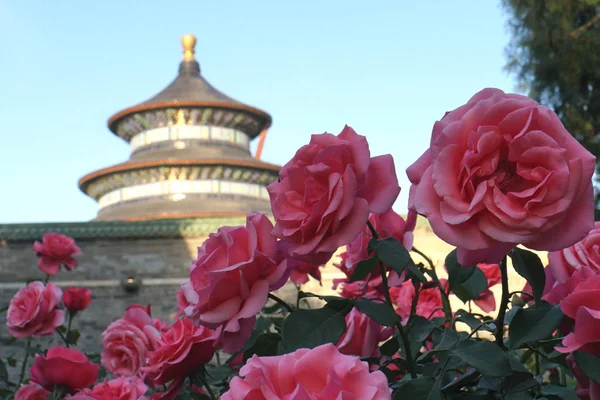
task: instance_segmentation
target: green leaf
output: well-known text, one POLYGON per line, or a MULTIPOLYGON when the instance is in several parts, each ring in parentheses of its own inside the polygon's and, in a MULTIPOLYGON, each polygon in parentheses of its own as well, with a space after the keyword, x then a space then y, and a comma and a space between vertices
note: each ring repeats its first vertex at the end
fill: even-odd
POLYGON ((362 261, 358 263, 351 276, 348 282, 353 282, 365 279, 377 266, 377 257, 373 257, 362 261))
POLYGON ((443 400, 439 389, 439 383, 433 378, 425 377, 405 381, 393 392, 393 400, 443 400))
POLYGON ((418 343, 421 343, 427 339, 431 333, 433 329, 435 329, 437 325, 433 322, 421 316, 415 316, 411 322, 409 330, 409 333, 414 340, 418 343))
MULTIPOLYGON (((466 310, 460 309, 455 314, 455 319, 468 325, 473 330, 478 328, 481 330, 494 331, 486 324, 480 327, 483 321, 471 314, 466 310)), ((491 319, 489 322, 493 322, 491 319)))
POLYGON ((443 334, 439 343, 435 347, 436 350, 450 350, 458 343, 459 339, 457 332, 451 329, 446 329, 443 334))
POLYGON ((541 388, 541 394, 555 396, 563 400, 579 400, 579 397, 575 393, 574 388, 570 388, 556 385, 546 385, 541 388))
POLYGON ((375 250, 377 258, 392 269, 399 275, 408 267, 409 271, 422 282, 427 282, 427 279, 414 263, 408 251, 397 239, 390 237, 382 239, 370 239, 369 247, 375 250))
POLYGON ((62 333, 66 333, 67 331, 67 327, 63 325, 60 326, 56 328, 56 329, 62 333))
POLYGON ((538 341, 538 340, 550 338, 564 318, 559 305, 551 305, 543 300, 527 308, 523 308, 518 310, 512 319, 509 326, 509 338, 508 343, 511 348, 515 349, 524 344, 538 341))
POLYGON ((482 374, 494 377, 504 377, 512 375, 512 371, 508 357, 500 348, 493 343, 485 340, 479 341, 466 340, 461 342, 450 352, 461 359, 468 364, 479 370, 482 374))
POLYGON ((9 377, 8 375, 8 371, 4 362, 1 358, 0 360, 0 382, 8 382, 9 377))
POLYGON ((448 281, 450 291, 455 294, 458 298, 464 302, 474 299, 477 299, 482 292, 487 288, 488 283, 484 273, 475 265, 465 267, 458 263, 455 249, 446 256, 445 264, 448 272, 448 281))
POLYGON ((273 356, 277 355, 278 347, 281 340, 280 334, 268 332, 270 333, 265 333, 259 336, 258 337, 252 347, 245 351, 243 357, 244 363, 249 358, 255 354, 260 357, 265 356, 273 356))
POLYGON ((322 308, 309 310, 302 309, 292 312, 286 319, 283 325, 282 337, 282 341, 286 351, 291 352, 301 348, 313 348, 326 343, 336 343, 340 338, 346 329, 345 316, 349 310, 338 310, 326 306, 322 308))
POLYGON ((400 321, 399 317, 392 308, 386 303, 374 301, 364 298, 354 300, 354 304, 357 310, 366 315, 379 324, 385 326, 393 326, 400 321))
POLYGON ((8 357, 7 360, 7 364, 12 367, 16 367, 17 365, 17 361, 16 359, 12 357, 8 357))
POLYGON ((69 343, 70 344, 77 345, 78 340, 80 337, 81 336, 79 331, 77 330, 72 330, 67 333, 67 337, 66 338, 69 343))
POLYGON ((390 339, 381 345, 380 350, 382 355, 389 356, 393 356, 400 348, 400 344, 397 337, 396 338, 395 336, 390 339))
POLYGON ((542 297, 546 279, 543 265, 539 257, 534 253, 525 249, 515 248, 510 254, 515 271, 524 278, 525 278, 532 288, 533 294, 537 303, 542 297))
POLYGON ((9 306, 5 306, 5 307, 0 308, 0 312, 4 312, 8 310, 9 306))
POLYGON ((600 359, 594 355, 580 351, 575 351, 573 354, 574 360, 576 364, 585 374, 587 376, 596 383, 600 383, 600 359))

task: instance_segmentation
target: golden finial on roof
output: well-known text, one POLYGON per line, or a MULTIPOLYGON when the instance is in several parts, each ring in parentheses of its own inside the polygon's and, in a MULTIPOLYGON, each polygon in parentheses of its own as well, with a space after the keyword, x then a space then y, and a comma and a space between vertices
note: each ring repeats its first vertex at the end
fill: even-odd
POLYGON ((184 51, 183 61, 194 61, 195 59, 194 54, 195 52, 196 38, 194 35, 190 34, 186 34, 182 37, 181 41, 184 51))

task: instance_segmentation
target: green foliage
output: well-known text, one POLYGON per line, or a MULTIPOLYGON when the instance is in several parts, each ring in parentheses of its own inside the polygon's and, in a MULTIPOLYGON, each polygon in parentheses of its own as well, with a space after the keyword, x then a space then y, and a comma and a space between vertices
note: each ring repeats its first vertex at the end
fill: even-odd
POLYGON ((302 309, 292 312, 286 319, 283 325, 282 342, 286 352, 292 352, 301 348, 313 348, 326 343, 336 343, 346 330, 345 316, 351 309, 351 305, 349 302, 347 307, 340 308, 328 305, 320 309, 306 310, 302 309))
POLYGON ((539 257, 534 252, 519 248, 515 248, 511 253, 511 257, 513 262, 513 266, 516 272, 524 278, 525 278, 532 288, 534 297, 537 303, 539 302, 544 290, 546 278, 545 276, 544 267, 539 257))
POLYGON ((577 351, 573 353, 574 360, 577 366, 592 380, 597 383, 600 383, 600 358, 588 353, 581 351, 577 351))
POLYGON ((402 400, 406 399, 417 400, 443 400, 439 388, 439 380, 429 377, 423 377, 417 379, 404 381, 393 393, 393 400, 402 400))
POLYGON ((453 250, 446 258, 445 263, 448 273, 448 282, 451 293, 452 292, 460 299, 464 302, 474 299, 477 299, 481 293, 487 288, 487 279, 482 271, 476 266, 463 266, 459 264, 457 259, 456 250, 453 250))
POLYGON ((553 306, 543 301, 527 308, 521 308, 516 312, 509 325, 509 343, 511 348, 517 348, 524 344, 530 344, 537 341, 550 338, 564 317, 558 305, 553 306))
POLYGON ((427 279, 412 259, 409 253, 399 241, 391 237, 381 239, 371 239, 368 246, 370 252, 374 250, 378 259, 391 268, 400 276, 405 269, 408 269, 411 275, 423 283, 427 282, 427 279))
POLYGON ((365 314, 379 324, 385 326, 394 326, 400 320, 399 317, 389 305, 382 302, 362 298, 354 300, 354 306, 361 312, 365 314))
POLYGON ((377 266, 377 257, 372 257, 368 259, 359 262, 349 280, 351 282, 353 282, 365 279, 377 266))

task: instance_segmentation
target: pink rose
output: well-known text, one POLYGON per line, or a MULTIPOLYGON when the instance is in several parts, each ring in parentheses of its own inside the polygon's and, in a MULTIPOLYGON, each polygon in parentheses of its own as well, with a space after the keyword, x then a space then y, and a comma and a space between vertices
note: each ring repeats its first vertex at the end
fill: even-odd
POLYGON ((236 400, 249 399, 258 400, 293 399, 330 400, 334 399, 355 400, 391 400, 391 394, 385 375, 379 371, 370 373, 368 364, 357 357, 341 354, 333 344, 326 344, 312 349, 300 349, 294 352, 280 356, 264 357, 252 356, 240 370, 240 377, 234 377, 230 383, 230 390, 221 396, 220 400, 236 400))
POLYGON ((33 250, 38 254, 38 268, 43 272, 49 275, 56 275, 60 270, 62 264, 68 272, 77 267, 78 261, 73 256, 82 253, 76 245, 73 239, 64 235, 55 233, 47 233, 43 235, 42 243, 36 241, 33 246, 33 250))
POLYGON ((591 179, 595 169, 595 159, 564 127, 555 113, 531 99, 515 94, 507 94, 497 89, 484 89, 472 97, 468 103, 448 113, 434 125, 429 149, 406 172, 412 183, 408 207, 427 217, 434 232, 442 239, 458 248, 458 261, 463 265, 482 263, 499 263, 506 254, 519 243, 536 250, 557 251, 580 241, 594 226, 594 200, 591 179))
POLYGON ((38 384, 33 382, 26 385, 22 385, 19 389, 15 394, 14 400, 47 400, 51 393, 38 384))
MULTIPOLYGON (((435 287, 420 290, 419 296, 416 309, 416 314, 425 318, 430 319, 438 317, 444 317, 444 313, 442 309, 442 300, 439 288, 435 287)), ((411 281, 407 280, 399 286, 390 288, 390 294, 392 301, 396 307, 396 312, 402 319, 403 324, 406 324, 410 315, 412 303, 415 293, 415 289, 411 281)), ((440 281, 444 287, 446 281, 442 279, 440 281)))
POLYGON ((390 210, 400 191, 392 157, 388 155, 371 158, 366 138, 357 134, 352 128, 346 126, 338 136, 327 133, 312 136, 310 143, 299 149, 291 160, 281 168, 279 182, 272 183, 268 188, 273 212, 276 222, 273 234, 291 245, 291 257, 302 258, 315 264, 324 264, 339 247, 346 245, 360 234, 368 218, 369 212, 385 213, 390 210))
POLYGON ((332 289, 336 291, 338 287, 341 287, 341 291, 339 293, 340 297, 351 299, 363 298, 371 298, 369 299, 378 298, 383 299, 383 295, 372 285, 372 281, 361 280, 353 282, 348 282, 347 279, 333 279, 333 285, 332 289))
POLYGON ((477 266, 481 269, 487 279, 488 284, 486 289, 480 294, 478 298, 473 301, 481 310, 487 313, 495 311, 496 307, 496 303, 494 295, 490 288, 496 285, 501 283, 501 273, 498 264, 478 264, 477 266))
POLYGON ((579 350, 600 354, 600 324, 600 289, 600 275, 595 275, 580 282, 564 300, 560 304, 562 312, 568 317, 574 320, 574 325, 573 332, 568 334, 562 341, 563 347, 557 347, 556 350, 564 353, 568 353, 579 350))
POLYGON ((600 222, 596 222, 594 227, 585 238, 571 246, 548 254, 549 263, 547 267, 551 270, 555 280, 561 283, 566 281, 574 272, 584 266, 589 268, 595 272, 600 273, 600 222))
POLYGON ((120 377, 115 379, 109 380, 96 384, 92 389, 85 389, 78 393, 78 395, 85 395, 96 400, 142 400, 146 399, 145 394, 147 392, 148 388, 140 378, 136 377, 120 377))
POLYGON ((280 257, 276 239, 271 234, 273 226, 266 216, 260 213, 252 213, 247 218, 246 226, 230 227, 221 227, 216 234, 210 234, 208 238, 198 250, 198 257, 191 266, 190 281, 182 285, 183 294, 189 306, 185 310, 186 315, 196 324, 202 324, 212 329, 217 329, 219 336, 218 344, 225 352, 235 352, 241 348, 251 335, 256 320, 256 316, 267 302, 268 293, 281 287, 289 277, 286 260, 279 262, 280 257))
POLYGON ((196 372, 199 366, 209 363, 215 352, 214 345, 217 337, 214 331, 206 327, 193 325, 189 319, 185 318, 174 323, 169 330, 163 332, 156 349, 148 354, 148 366, 141 369, 144 379, 153 387, 158 387, 173 380, 182 380, 196 372))
POLYGON ((346 324, 346 330, 339 340, 336 346, 341 353, 349 355, 355 355, 363 358, 376 357, 380 356, 378 344, 383 341, 389 338, 392 333, 390 329, 385 329, 366 315, 353 308, 351 312, 347 314, 345 318, 346 324))
POLYGON ((288 259, 288 266, 290 270, 290 278, 294 284, 299 285, 306 284, 309 280, 309 275, 321 283, 321 276, 320 265, 315 264, 308 262, 290 259, 288 259))
POLYGON ((158 342, 160 336, 160 332, 156 325, 156 321, 150 316, 148 308, 137 305, 128 308, 122 318, 110 324, 102 334, 103 344, 103 350, 101 354, 101 363, 108 372, 115 376, 132 376, 138 374, 142 366, 146 365, 146 359, 149 351, 153 350, 158 342))
POLYGON ((85 355, 78 350, 59 346, 54 346, 48 350, 46 356, 37 354, 30 372, 32 381, 37 383, 46 389, 52 391, 55 385, 62 385, 66 387, 70 390, 80 389, 92 385, 97 379, 99 370, 99 366, 89 361, 85 355))
POLYGON ((64 323, 64 312, 58 309, 62 293, 61 289, 49 282, 46 286, 41 281, 34 281, 27 286, 19 290, 11 300, 8 310, 7 317, 7 324, 9 333, 14 337, 19 338, 24 338, 32 336, 41 336, 53 334, 56 328, 64 323))
POLYGON ((75 288, 71 287, 66 289, 63 293, 62 299, 63 303, 68 310, 76 312, 84 310, 88 307, 92 300, 91 291, 86 288, 75 288))
MULTIPOLYGON (((544 290, 542 299, 552 304, 559 304, 568 296, 583 282, 597 275, 597 273, 589 268, 584 266, 573 273, 568 279, 561 283, 554 280, 554 276, 548 267, 545 268, 546 276, 546 284, 544 290)), ((531 292, 531 288, 528 283, 523 291, 531 292)), ((529 301, 533 300, 531 297, 529 301)))

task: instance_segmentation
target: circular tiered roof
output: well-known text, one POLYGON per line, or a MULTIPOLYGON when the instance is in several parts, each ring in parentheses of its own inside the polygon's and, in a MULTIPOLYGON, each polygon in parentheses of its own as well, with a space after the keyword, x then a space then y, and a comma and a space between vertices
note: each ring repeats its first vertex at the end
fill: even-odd
POLYGON ((270 115, 258 109, 244 104, 218 91, 201 76, 199 63, 194 58, 195 37, 186 34, 182 39, 184 54, 176 79, 155 96, 137 105, 120 111, 108 120, 109 129, 131 145, 131 158, 125 162, 87 174, 79 182, 80 189, 99 203, 98 220, 129 220, 175 218, 210 215, 217 216, 243 215, 255 210, 269 213, 270 207, 266 186, 278 178, 279 167, 259 160, 250 154, 249 142, 262 133, 261 140, 271 123, 270 115))
POLYGON ((181 38, 184 51, 184 56, 179 68, 179 74, 168 86, 156 95, 146 101, 120 111, 113 115, 108 121, 109 130, 128 141, 130 137, 121 127, 127 124, 128 120, 137 119, 146 112, 173 108, 178 109, 189 109, 200 108, 214 112, 220 110, 222 115, 230 112, 238 114, 238 121, 225 120, 211 121, 219 126, 250 125, 243 129, 252 138, 258 136, 262 131, 269 128, 272 122, 271 115, 257 108, 242 103, 222 93, 215 88, 201 75, 199 62, 194 58, 196 39, 193 35, 185 35, 181 38), (251 121, 242 121, 241 115, 251 121))

